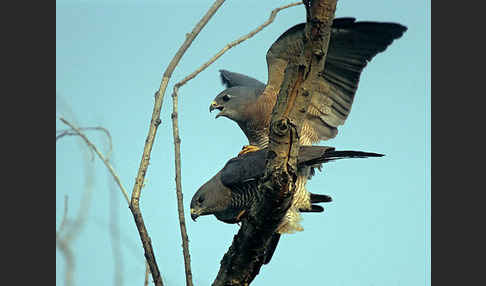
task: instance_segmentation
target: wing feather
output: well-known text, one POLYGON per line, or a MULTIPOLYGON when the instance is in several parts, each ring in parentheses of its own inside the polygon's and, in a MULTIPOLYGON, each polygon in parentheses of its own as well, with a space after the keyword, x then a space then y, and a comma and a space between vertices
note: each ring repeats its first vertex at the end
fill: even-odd
MULTIPOLYGON (((337 133, 337 127, 344 124, 351 110, 361 73, 369 61, 379 53, 384 51, 394 40, 401 37, 407 28, 399 24, 394 23, 358 22, 353 18, 336 18, 333 23, 325 67, 318 77, 313 79, 313 96, 304 125, 307 130, 300 141, 313 143, 335 137, 337 133)), ((301 23, 284 32, 267 51, 268 78, 273 87, 280 86, 283 80, 283 74, 282 67, 298 58, 303 48, 303 35, 306 23, 301 23), (274 68, 277 62, 280 68, 274 68)))

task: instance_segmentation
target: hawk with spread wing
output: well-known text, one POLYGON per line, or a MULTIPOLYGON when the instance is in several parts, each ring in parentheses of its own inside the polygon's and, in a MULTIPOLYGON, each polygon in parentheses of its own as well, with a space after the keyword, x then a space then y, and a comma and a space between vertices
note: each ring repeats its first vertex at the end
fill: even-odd
MULTIPOLYGON (((353 18, 336 18, 333 22, 326 60, 324 69, 317 78, 309 79, 314 82, 315 90, 311 91, 312 99, 307 111, 300 133, 300 145, 309 145, 333 138, 337 135, 338 131, 337 127, 344 124, 350 112, 361 74, 369 61, 379 53, 384 51, 394 40, 400 38, 408 28, 396 23, 364 22, 358 22, 353 18)), ((216 96, 209 106, 210 112, 216 109, 220 111, 215 117, 226 117, 236 122, 247 137, 250 145, 245 146, 241 153, 253 151, 267 147, 268 143, 269 124, 271 119, 271 114, 284 77, 284 71, 288 64, 297 60, 303 48, 303 35, 305 27, 305 22, 291 28, 284 33, 275 41, 267 52, 268 79, 266 84, 245 75, 224 70, 220 71, 221 78, 226 89, 216 96)), ((292 204, 286 216, 278 229, 278 233, 290 233, 303 230, 300 221, 299 210, 307 210, 312 208, 310 193, 306 190, 305 186, 310 168, 306 168, 298 177, 295 183, 296 187, 292 204)))

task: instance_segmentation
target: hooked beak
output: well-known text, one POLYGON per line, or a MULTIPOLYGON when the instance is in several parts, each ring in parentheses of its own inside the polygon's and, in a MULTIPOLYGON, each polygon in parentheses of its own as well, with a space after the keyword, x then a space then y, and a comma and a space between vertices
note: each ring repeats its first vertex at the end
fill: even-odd
MULTIPOLYGON (((220 110, 221 111, 225 108, 224 107, 216 103, 216 101, 212 101, 210 105, 209 110, 211 112, 216 109, 220 110)), ((217 119, 220 115, 221 117, 221 112, 220 113, 219 112, 216 116, 217 119)))
POLYGON ((195 210, 192 208, 190 210, 191 214, 191 218, 193 221, 197 221, 195 220, 199 217, 199 213, 195 210))

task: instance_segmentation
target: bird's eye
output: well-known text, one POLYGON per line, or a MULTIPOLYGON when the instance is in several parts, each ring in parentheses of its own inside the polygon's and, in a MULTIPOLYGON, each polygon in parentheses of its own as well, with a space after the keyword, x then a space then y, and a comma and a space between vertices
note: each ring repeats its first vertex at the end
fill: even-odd
POLYGON ((204 197, 200 196, 197 201, 198 203, 202 203, 204 201, 204 197))
POLYGON ((222 98, 224 102, 225 101, 226 102, 230 100, 231 96, 229 94, 225 94, 222 98))

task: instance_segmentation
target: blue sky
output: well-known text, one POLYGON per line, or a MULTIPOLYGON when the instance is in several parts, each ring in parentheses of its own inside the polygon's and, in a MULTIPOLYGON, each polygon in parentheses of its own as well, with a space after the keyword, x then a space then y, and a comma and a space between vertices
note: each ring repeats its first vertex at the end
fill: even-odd
MULTIPOLYGON (((398 22, 408 27, 408 31, 383 53, 376 56, 363 72, 351 114, 335 139, 319 143, 343 150, 357 150, 384 153, 384 158, 347 160, 330 163, 308 183, 309 191, 331 195, 334 201, 326 206, 323 214, 304 214, 304 232, 283 237, 270 264, 263 267, 252 285, 302 285, 314 283, 325 285, 430 285, 430 1, 338 1, 336 17, 354 17, 359 20, 398 22)), ((163 72, 188 33, 201 18, 213 1, 57 1, 56 14, 56 130, 67 128, 57 119, 60 115, 82 127, 103 126, 110 131, 113 141, 113 164, 127 190, 132 191, 153 109, 154 93, 159 87, 163 72)), ((295 24, 305 21, 305 8, 298 6, 281 11, 273 23, 254 37, 229 51, 196 78, 180 89, 179 109, 182 163, 182 184, 194 281, 195 285, 210 285, 215 278, 223 255, 229 247, 239 226, 220 223, 213 217, 201 217, 195 224, 188 215, 189 203, 194 192, 246 144, 246 139, 235 123, 225 118, 216 119, 207 111, 211 101, 223 88, 217 71, 222 68, 246 74, 265 82, 267 78, 265 56, 267 50, 280 34, 295 24)), ((272 9, 294 1, 226 1, 193 43, 174 72, 165 95, 160 125, 152 153, 140 205, 165 285, 185 285, 185 278, 175 192, 173 143, 170 116, 172 108, 171 95, 173 84, 192 72, 228 43, 255 28, 267 19, 272 9)), ((143 251, 132 216, 125 201, 103 165, 96 157, 93 161, 78 138, 66 137, 56 142, 56 230, 62 219, 65 195, 69 196, 69 218, 77 214, 85 185, 86 165, 93 175, 92 194, 85 224, 73 243, 76 285, 114 285, 114 261, 109 229, 110 215, 114 210, 120 231, 120 244, 123 285, 142 285, 145 271, 143 251)), ((56 249, 56 285, 63 285, 65 267, 63 256, 56 249)), ((105 136, 90 130, 87 135, 104 151, 106 143, 105 136)))

